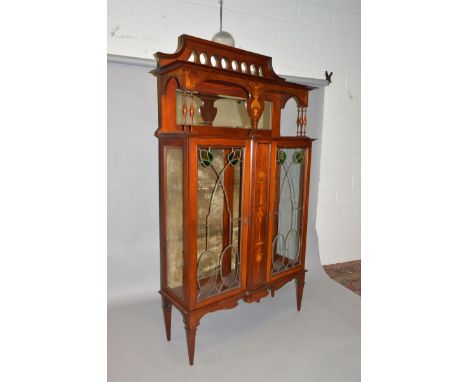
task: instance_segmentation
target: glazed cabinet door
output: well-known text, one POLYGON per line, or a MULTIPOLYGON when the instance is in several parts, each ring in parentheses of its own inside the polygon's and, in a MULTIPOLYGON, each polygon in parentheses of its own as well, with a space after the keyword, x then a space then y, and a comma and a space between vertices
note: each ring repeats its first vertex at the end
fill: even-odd
POLYGON ((275 145, 274 181, 274 197, 272 215, 272 232, 271 236, 270 271, 271 278, 279 277, 300 267, 304 267, 305 250, 307 226, 307 217, 311 146, 310 141, 280 141, 275 145))
POLYGON ((194 301, 197 306, 202 305, 231 294, 239 293, 244 289, 245 281, 245 274, 246 218, 248 214, 248 182, 249 160, 250 154, 248 148, 243 140, 205 139, 195 139, 190 142, 191 165, 194 170, 191 174, 190 185, 192 237, 191 244, 191 252, 194 263, 194 272, 195 288, 194 301))

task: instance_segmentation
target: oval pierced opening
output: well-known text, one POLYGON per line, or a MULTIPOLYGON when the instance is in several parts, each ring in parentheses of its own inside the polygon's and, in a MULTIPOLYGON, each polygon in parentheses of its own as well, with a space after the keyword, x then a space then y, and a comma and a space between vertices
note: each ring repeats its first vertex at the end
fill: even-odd
POLYGON ((217 67, 218 65, 218 58, 215 56, 211 56, 210 60, 211 64, 213 67, 217 67))
POLYGON ((226 58, 222 58, 221 61, 221 66, 223 69, 227 69, 228 65, 228 60, 226 58))
POLYGON ((251 75, 256 75, 256 68, 254 64, 251 64, 250 67, 250 71, 251 75))
POLYGON ((241 71, 244 73, 248 72, 247 71, 247 64, 244 62, 242 62, 241 65, 241 71))
POLYGON ((207 55, 205 53, 201 53, 200 56, 200 63, 204 65, 207 64, 208 60, 207 55))
POLYGON ((237 61, 235 60, 233 60, 231 64, 232 66, 232 68, 234 71, 238 71, 239 69, 239 65, 237 61))
POLYGON ((192 52, 188 59, 189 62, 196 62, 197 60, 197 56, 195 52, 196 51, 192 51, 192 52))
POLYGON ((258 71, 259 76, 263 77, 263 71, 261 66, 260 68, 259 66, 258 71))

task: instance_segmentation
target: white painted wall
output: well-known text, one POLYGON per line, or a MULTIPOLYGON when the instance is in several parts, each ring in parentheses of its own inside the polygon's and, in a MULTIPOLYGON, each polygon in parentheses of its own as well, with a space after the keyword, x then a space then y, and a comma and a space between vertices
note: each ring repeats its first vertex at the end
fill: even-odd
MULTIPOLYGON (((328 87, 325 93, 324 125, 323 129, 317 225, 319 239, 321 262, 327 264, 360 259, 360 0, 224 0, 224 28, 235 36, 237 47, 272 56, 275 71, 281 74, 307 77, 324 78, 324 70, 333 71, 332 85, 328 87)), ((108 53, 127 56, 150 58, 157 51, 172 52, 176 50, 178 36, 184 33, 208 39, 219 29, 219 12, 217 0, 196 0, 192 1, 166 0, 108 0, 108 53)))

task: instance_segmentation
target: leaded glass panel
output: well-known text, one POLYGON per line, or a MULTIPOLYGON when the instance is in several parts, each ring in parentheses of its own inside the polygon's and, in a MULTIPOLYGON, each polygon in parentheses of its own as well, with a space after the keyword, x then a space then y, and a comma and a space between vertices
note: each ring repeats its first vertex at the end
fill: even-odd
POLYGON ((278 148, 277 153, 277 165, 278 169, 277 176, 276 205, 274 219, 274 235, 272 249, 272 264, 271 273, 276 274, 299 265, 300 261, 302 235, 301 228, 304 205, 303 194, 304 182, 305 156, 308 150, 301 148, 278 148))
POLYGON ((240 287, 240 237, 242 174, 244 148, 198 148, 198 225, 197 248, 197 301, 236 288, 240 287))

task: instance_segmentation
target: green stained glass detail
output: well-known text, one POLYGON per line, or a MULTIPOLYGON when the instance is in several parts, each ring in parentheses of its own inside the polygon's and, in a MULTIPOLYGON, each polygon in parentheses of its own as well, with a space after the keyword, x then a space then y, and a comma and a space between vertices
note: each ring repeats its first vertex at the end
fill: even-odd
POLYGON ((227 156, 227 160, 230 165, 234 167, 235 166, 240 163, 242 155, 242 151, 240 150, 233 150, 235 151, 231 151, 227 156))
POLYGON ((287 156, 286 152, 282 150, 278 150, 277 159, 278 163, 282 165, 284 164, 287 158, 287 156))
POLYGON ((206 150, 199 150, 199 161, 200 165, 206 168, 211 166, 212 163, 214 158, 213 154, 210 151, 206 150))
POLYGON ((302 150, 294 153, 293 158, 293 162, 296 164, 301 164, 303 162, 304 158, 304 156, 302 150))

